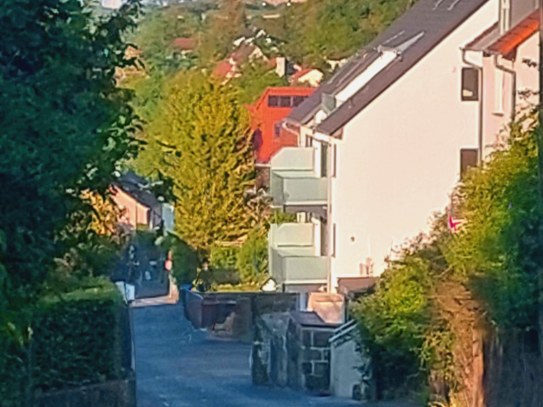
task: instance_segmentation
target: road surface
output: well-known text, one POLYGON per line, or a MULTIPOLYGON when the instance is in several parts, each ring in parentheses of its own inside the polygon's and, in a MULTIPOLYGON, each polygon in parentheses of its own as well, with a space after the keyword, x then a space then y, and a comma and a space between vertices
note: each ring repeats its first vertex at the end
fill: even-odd
POLYGON ((134 307, 138 407, 186 407, 190 406, 251 407, 291 407, 314 406, 344 407, 364 405, 355 401, 338 399, 333 397, 317 397, 287 389, 253 386, 251 382, 249 361, 250 345, 223 339, 212 338, 206 332, 194 330, 189 322, 184 318, 182 304, 157 305, 156 299, 150 301, 146 307, 145 300, 141 300, 138 307, 134 307))

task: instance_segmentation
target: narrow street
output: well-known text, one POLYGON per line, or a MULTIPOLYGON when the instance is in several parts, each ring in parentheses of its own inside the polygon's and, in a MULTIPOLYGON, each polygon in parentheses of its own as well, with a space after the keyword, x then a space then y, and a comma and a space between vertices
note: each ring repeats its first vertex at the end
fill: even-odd
POLYGON ((194 330, 191 324, 184 318, 182 304, 156 305, 156 300, 147 306, 143 303, 133 309, 136 339, 136 355, 138 407, 181 407, 196 406, 246 407, 277 407, 324 406, 344 407, 362 404, 348 400, 341 400, 331 397, 316 397, 286 389, 279 389, 253 386, 251 382, 249 357, 251 348, 248 344, 212 338, 205 332, 194 330))

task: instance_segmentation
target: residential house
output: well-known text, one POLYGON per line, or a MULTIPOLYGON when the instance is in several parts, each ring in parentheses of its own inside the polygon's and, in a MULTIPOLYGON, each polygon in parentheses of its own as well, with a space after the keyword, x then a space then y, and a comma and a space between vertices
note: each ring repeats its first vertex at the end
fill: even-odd
POLYGON ((150 183, 145 179, 130 171, 120 177, 112 187, 113 199, 116 204, 122 211, 120 223, 130 229, 134 230, 138 227, 143 226, 151 230, 156 230, 161 228, 165 231, 172 231, 174 226, 174 218, 173 207, 157 198, 150 190, 150 183))
POLYGON ((256 166, 258 171, 257 180, 257 187, 269 185, 269 166, 270 158, 284 146, 296 146, 298 142, 297 134, 290 131, 282 127, 282 120, 291 113, 292 109, 298 106, 309 96, 313 93, 314 88, 304 87, 271 87, 266 89, 254 105, 248 107, 251 114, 251 130, 253 134, 253 142, 256 166))
POLYGON ((303 85, 303 84, 311 86, 316 87, 320 84, 323 78, 323 73, 317 69, 313 68, 302 68, 294 73, 289 79, 290 84, 295 85, 303 85))
POLYGON ((240 76, 240 67, 244 64, 251 61, 260 60, 267 62, 268 60, 262 52, 260 48, 248 41, 242 41, 235 51, 229 56, 218 64, 212 72, 213 76, 228 80, 240 76))
POLYGON ((196 47, 196 42, 194 38, 184 37, 179 37, 174 40, 172 46, 173 44, 174 49, 180 51, 182 55, 185 55, 194 52, 194 51, 196 47))
POLYGON ((490 26, 464 48, 465 62, 462 78, 464 83, 462 99, 477 104, 479 109, 479 135, 482 154, 481 159, 487 157, 507 134, 507 125, 521 114, 538 105, 539 79, 539 17, 538 0, 501 0, 498 21, 490 26))
POLYGON ((498 21, 500 8, 498 0, 419 0, 415 5, 345 65, 286 118, 285 126, 298 134, 298 147, 284 147, 271 158, 270 189, 275 207, 297 214, 297 222, 271 226, 269 237, 270 270, 274 279, 287 291, 313 292, 326 287, 328 291, 337 291, 338 278, 379 275, 386 267, 386 259, 402 248, 406 240, 430 229, 432 212, 443 210, 466 162, 461 161, 472 157, 464 151, 481 151, 479 126, 480 105, 465 97, 466 73, 465 46, 498 21))

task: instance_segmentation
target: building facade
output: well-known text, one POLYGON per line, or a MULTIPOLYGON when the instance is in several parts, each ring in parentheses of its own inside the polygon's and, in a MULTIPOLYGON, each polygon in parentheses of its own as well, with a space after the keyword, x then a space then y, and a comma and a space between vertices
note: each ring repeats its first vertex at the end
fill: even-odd
POLYGON ((537 70, 530 61, 537 60, 537 38, 528 29, 535 7, 533 0, 442 0, 420 0, 417 4, 343 67, 287 118, 283 126, 298 134, 298 146, 284 148, 271 158, 271 193, 275 207, 298 214, 298 222, 272 226, 269 237, 270 268, 274 279, 287 290, 336 290, 338 278, 378 275, 386 268, 386 258, 392 258, 414 237, 429 230, 433 214, 447 207, 450 195, 465 169, 480 162, 495 144, 499 132, 520 108, 533 102, 533 95, 523 101, 519 96, 524 90, 537 88, 537 70), (519 43, 519 32, 526 38, 519 43))

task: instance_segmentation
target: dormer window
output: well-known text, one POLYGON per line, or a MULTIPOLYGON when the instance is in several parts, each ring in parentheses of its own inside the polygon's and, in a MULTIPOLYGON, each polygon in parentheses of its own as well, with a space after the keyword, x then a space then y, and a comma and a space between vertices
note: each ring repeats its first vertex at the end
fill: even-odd
POLYGON ((336 97, 334 95, 326 94, 322 94, 322 98, 321 102, 322 105, 322 109, 327 116, 329 114, 336 109, 337 105, 336 97))

